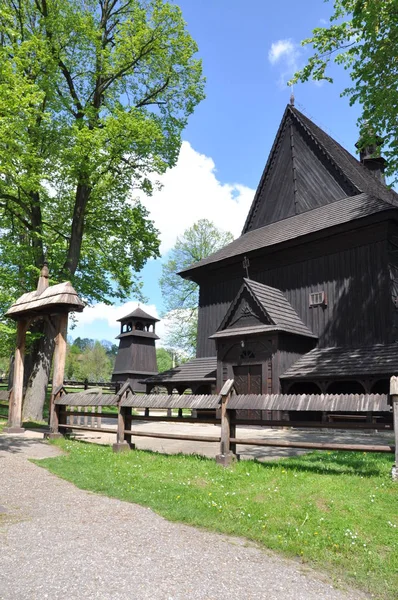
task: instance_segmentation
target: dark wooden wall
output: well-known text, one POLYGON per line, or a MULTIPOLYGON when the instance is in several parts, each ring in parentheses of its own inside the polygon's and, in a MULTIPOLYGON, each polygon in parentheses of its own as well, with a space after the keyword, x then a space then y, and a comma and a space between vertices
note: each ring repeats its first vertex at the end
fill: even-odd
POLYGON ((121 338, 114 369, 115 372, 128 372, 132 371, 139 372, 150 372, 154 373, 158 371, 157 367, 156 358, 155 340, 150 338, 140 337, 129 336, 121 338))
MULTIPOLYGON (((388 228, 383 222, 374 225, 336 235, 327 239, 309 242, 277 252, 263 251, 250 258, 250 278, 282 290, 305 324, 319 337, 319 346, 352 346, 391 342, 393 335, 391 320, 393 310, 388 262, 388 228), (327 307, 309 308, 309 293, 324 290, 327 298, 327 307)), ((243 270, 240 257, 234 265, 221 266, 202 279, 200 288, 197 357, 215 356, 215 342, 208 339, 218 328, 230 304, 242 284, 243 270)))

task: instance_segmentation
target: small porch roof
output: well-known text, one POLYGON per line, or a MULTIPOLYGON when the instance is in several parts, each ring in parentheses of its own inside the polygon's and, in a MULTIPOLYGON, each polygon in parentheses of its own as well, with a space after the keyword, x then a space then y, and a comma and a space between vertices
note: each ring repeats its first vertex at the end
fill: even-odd
POLYGON ((285 380, 294 379, 306 380, 318 378, 322 379, 335 378, 345 378, 383 376, 388 377, 398 374, 398 343, 380 344, 355 348, 343 347, 316 348, 299 358, 280 378, 285 380))
POLYGON ((157 383, 161 384, 166 383, 184 384, 185 383, 196 382, 211 383, 216 381, 216 377, 217 357, 207 357, 205 358, 196 358, 174 368, 163 372, 148 378, 142 381, 144 383, 157 383))

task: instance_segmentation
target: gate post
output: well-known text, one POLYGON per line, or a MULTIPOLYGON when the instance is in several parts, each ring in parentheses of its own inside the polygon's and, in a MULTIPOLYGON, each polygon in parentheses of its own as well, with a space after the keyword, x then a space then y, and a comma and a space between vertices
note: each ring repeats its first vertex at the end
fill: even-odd
POLYGON ((390 396, 392 404, 393 414, 394 431, 395 445, 395 463, 392 468, 392 472, 391 473, 393 481, 398 481, 398 377, 394 376, 390 380, 390 396))
POLYGON ((234 380, 231 379, 226 381, 220 393, 221 397, 221 431, 220 450, 220 454, 216 456, 216 463, 225 467, 229 466, 238 459, 237 455, 231 451, 231 444, 230 440, 231 436, 231 415, 227 408, 228 408, 228 402, 230 398, 234 380))

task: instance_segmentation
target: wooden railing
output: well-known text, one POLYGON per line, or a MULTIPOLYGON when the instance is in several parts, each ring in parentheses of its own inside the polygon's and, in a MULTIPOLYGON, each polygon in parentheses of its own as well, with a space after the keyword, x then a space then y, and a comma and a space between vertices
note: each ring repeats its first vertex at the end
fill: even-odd
POLYGON ((248 395, 244 396, 234 395, 234 381, 228 380, 219 395, 135 395, 128 382, 116 395, 92 393, 88 390, 84 395, 85 406, 113 406, 118 410, 113 415, 107 414, 108 418, 117 419, 117 428, 93 427, 71 423, 69 417, 77 415, 85 417, 91 415, 86 408, 84 413, 74 409, 81 404, 83 394, 61 394, 55 401, 57 418, 53 425, 53 434, 70 429, 93 430, 116 434, 116 442, 112 448, 118 452, 133 449, 132 438, 143 437, 204 442, 220 443, 220 452, 215 459, 220 464, 226 466, 237 460, 236 445, 243 445, 291 448, 396 453, 396 463, 393 468, 393 476, 398 478, 398 390, 389 397, 385 395, 248 395), (310 411, 319 413, 320 418, 318 422, 254 420, 252 424, 265 427, 307 427, 310 423, 317 428, 350 429, 354 428, 378 429, 392 429, 392 424, 387 421, 393 416, 395 425, 394 433, 395 445, 381 444, 356 444, 248 438, 239 436, 236 427, 252 423, 237 417, 242 410, 262 411, 266 414, 273 411, 287 411, 302 415, 310 411), (178 423, 209 423, 221 426, 220 434, 211 436, 165 432, 140 431, 134 428, 134 421, 178 423), (366 418, 366 422, 354 424, 350 419, 343 420, 344 411, 366 418), (332 423, 322 420, 325 410, 330 414, 340 415, 342 419, 332 423), (201 409, 211 413, 204 419, 199 419, 192 414, 201 409), (386 422, 381 424, 378 417, 384 417, 386 422), (144 411, 144 414, 138 414, 132 409, 144 411), (168 411, 168 417, 158 411, 168 411))

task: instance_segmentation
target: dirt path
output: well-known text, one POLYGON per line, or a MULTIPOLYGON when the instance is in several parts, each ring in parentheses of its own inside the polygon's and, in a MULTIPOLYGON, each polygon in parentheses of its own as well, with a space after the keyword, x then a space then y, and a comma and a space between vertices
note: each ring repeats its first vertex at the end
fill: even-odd
POLYGON ((243 540, 210 533, 167 521, 146 508, 82 491, 28 461, 29 457, 52 456, 59 451, 40 440, 0 435, 0 545, 1 549, 0 596, 2 600, 80 599, 125 600, 346 600, 366 598, 359 593, 334 589, 328 579, 313 572, 296 562, 283 559, 270 552, 266 552, 243 540))

